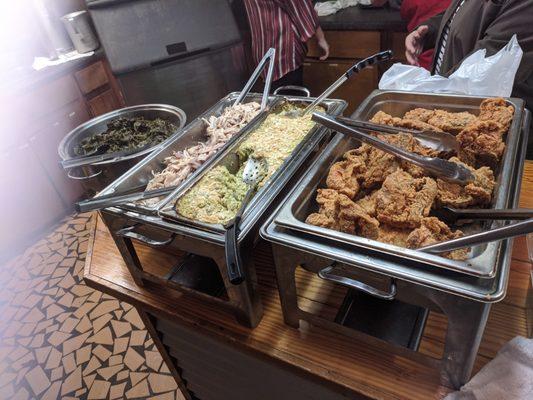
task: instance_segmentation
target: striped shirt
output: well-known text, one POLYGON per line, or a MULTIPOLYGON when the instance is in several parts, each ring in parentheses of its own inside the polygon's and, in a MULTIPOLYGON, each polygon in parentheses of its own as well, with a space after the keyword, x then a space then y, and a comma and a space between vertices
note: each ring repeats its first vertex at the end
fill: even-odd
MULTIPOLYGON (((290 72, 299 68, 303 63, 306 53, 306 43, 315 33, 319 25, 318 18, 311 0, 244 0, 252 36, 252 52, 254 60, 257 64, 269 48, 274 47, 276 51, 276 62, 273 74, 273 81, 277 80, 290 72)), ((261 76, 266 77, 266 69, 261 76)))
POLYGON ((451 17, 446 23, 443 29, 442 37, 437 55, 435 67, 435 74, 440 74, 440 72, 445 52, 451 25, 454 19, 458 12, 465 2, 467 0, 461 0, 458 5, 451 17))

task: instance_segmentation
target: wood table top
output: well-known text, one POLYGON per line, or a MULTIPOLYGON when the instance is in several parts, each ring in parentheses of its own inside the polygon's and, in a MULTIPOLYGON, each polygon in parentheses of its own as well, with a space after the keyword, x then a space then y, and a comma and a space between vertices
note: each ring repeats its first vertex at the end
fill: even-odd
MULTIPOLYGON (((347 393, 356 393, 372 399, 440 399, 451 390, 439 383, 438 371, 408 359, 392 354, 385 348, 357 342, 319 327, 303 327, 297 330, 284 324, 276 286, 274 269, 268 246, 261 246, 256 253, 256 265, 265 315, 256 329, 249 329, 238 324, 231 314, 214 306, 155 284, 139 287, 133 281, 106 227, 100 218, 95 218, 85 269, 85 279, 88 285, 157 315, 162 318, 179 322, 263 358, 298 370, 304 374, 310 374, 315 380, 340 388, 347 393)), ((493 306, 476 361, 474 373, 494 357, 503 344, 517 335, 527 336, 527 307, 530 290, 530 269, 525 238, 516 238, 513 251, 511 271, 507 295, 503 301, 493 306)), ((441 314, 430 312, 419 351, 430 356, 439 356, 444 342, 446 320, 441 314)), ((319 307, 326 312, 331 303, 323 294, 331 294, 332 287, 325 282, 302 274, 297 277, 298 285, 307 288, 301 299, 304 308, 319 307)), ((522 181, 520 207, 533 208, 533 162, 527 160, 522 181)), ((164 264, 172 260, 170 255, 146 248, 139 252, 144 263, 164 264)))

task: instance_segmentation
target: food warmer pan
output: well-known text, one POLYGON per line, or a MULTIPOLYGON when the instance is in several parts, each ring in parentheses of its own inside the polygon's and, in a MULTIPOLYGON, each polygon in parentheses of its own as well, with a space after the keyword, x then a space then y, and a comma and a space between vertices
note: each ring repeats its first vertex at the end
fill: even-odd
MULTIPOLYGON (((354 250, 372 250, 389 255, 397 262, 410 263, 417 263, 425 267, 429 266, 443 268, 453 271, 485 278, 494 278, 503 255, 502 242, 493 242, 473 247, 467 260, 463 261, 452 260, 436 255, 397 246, 305 223, 306 216, 317 210, 316 199, 317 189, 326 187, 325 182, 329 169, 346 151, 358 147, 359 143, 355 139, 337 133, 317 161, 310 169, 274 220, 277 225, 307 233, 318 237, 325 238, 351 245, 354 250)), ((467 111, 478 115, 479 105, 485 97, 428 94, 384 91, 376 91, 355 111, 354 118, 368 121, 378 111, 383 111, 393 116, 401 116, 411 109, 419 107, 432 109, 437 108, 454 112, 467 111)), ((522 100, 510 98, 506 101, 515 107, 515 113, 506 140, 506 148, 499 167, 495 172, 496 184, 491 208, 509 208, 512 188, 511 177, 513 172, 522 161, 517 156, 518 147, 524 110, 524 104, 522 100)), ((466 225, 459 227, 467 234, 471 231, 487 230, 501 225, 503 221, 493 221, 466 225)))

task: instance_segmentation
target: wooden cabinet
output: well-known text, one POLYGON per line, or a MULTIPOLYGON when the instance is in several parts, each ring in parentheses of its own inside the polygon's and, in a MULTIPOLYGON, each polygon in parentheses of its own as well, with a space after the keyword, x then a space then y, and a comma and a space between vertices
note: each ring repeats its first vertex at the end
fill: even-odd
POLYGON ((74 76, 82 93, 85 94, 89 94, 93 91, 109 83, 109 81, 102 61, 99 61, 79 71, 75 72, 74 76))
POLYGON ((330 47, 330 54, 328 59, 324 61, 319 60, 320 51, 314 38, 309 41, 307 57, 304 67, 304 85, 310 89, 313 96, 318 95, 336 80, 344 72, 357 61, 384 50, 392 49, 394 53, 394 60, 390 63, 386 63, 363 70, 358 75, 353 77, 330 96, 348 101, 348 105, 344 115, 349 115, 353 113, 361 102, 375 89, 377 89, 380 77, 384 70, 394 62, 404 60, 404 50, 403 43, 406 35, 401 32, 369 31, 324 31, 325 35, 330 47))
POLYGON ((88 105, 92 115, 97 116, 101 115, 121 107, 120 106, 119 101, 114 93, 110 88, 102 93, 97 95, 92 98, 88 100, 88 105))

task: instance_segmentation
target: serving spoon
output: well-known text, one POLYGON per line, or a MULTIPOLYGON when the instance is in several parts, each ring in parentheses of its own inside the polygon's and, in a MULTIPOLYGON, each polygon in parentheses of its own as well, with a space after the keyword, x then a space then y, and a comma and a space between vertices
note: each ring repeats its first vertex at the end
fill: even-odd
MULTIPOLYGON (((244 211, 254 195, 258 185, 265 176, 268 170, 268 164, 266 159, 250 156, 245 165, 242 177, 247 186, 247 191, 240 207, 234 218, 225 225, 226 230, 225 235, 225 253, 228 275, 229 279, 231 283, 237 285, 243 282, 245 277, 243 269, 240 247, 237 240, 240 230, 240 224, 244 211)), ((225 164, 231 174, 237 164, 234 159, 235 156, 229 156, 230 160, 225 164)))

